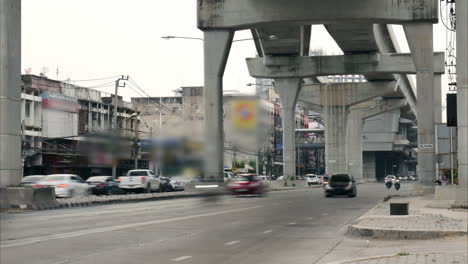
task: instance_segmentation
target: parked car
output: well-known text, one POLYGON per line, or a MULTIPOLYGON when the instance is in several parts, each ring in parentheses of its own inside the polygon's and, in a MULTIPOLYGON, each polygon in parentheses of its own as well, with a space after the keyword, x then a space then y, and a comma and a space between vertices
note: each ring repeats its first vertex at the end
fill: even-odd
POLYGON ((193 177, 182 175, 184 176, 177 176, 171 177, 171 181, 170 182, 171 186, 174 191, 184 191, 185 189, 185 185, 189 183, 197 181, 197 179, 193 177))
POLYGON ((263 195, 264 193, 264 186, 261 178, 254 174, 241 174, 228 184, 228 189, 231 193, 236 195, 241 194, 250 194, 263 195))
POLYGON ((39 187, 44 186, 50 186, 55 188, 55 193, 56 197, 66 197, 85 196, 89 195, 90 189, 89 185, 80 177, 78 175, 70 174, 53 174, 47 176, 41 181, 33 186, 39 187))
POLYGON ((330 197, 336 195, 346 195, 350 197, 355 197, 357 193, 356 184, 354 179, 352 175, 346 174, 333 174, 330 178, 328 184, 324 186, 325 191, 325 195, 326 197, 330 197))
POLYGON ((132 170, 128 171, 127 175, 119 177, 118 181, 119 183, 119 187, 123 190, 127 192, 144 192, 149 193, 155 191, 160 191, 160 180, 151 170, 139 169, 137 170, 132 170))
POLYGON ((320 179, 317 175, 313 174, 307 174, 306 177, 307 182, 309 186, 312 185, 316 185, 321 184, 321 180, 320 179))
POLYGON ((47 175, 30 175, 22 178, 21 182, 21 186, 28 187, 36 187, 33 185, 35 185, 39 182, 43 180, 46 176, 47 175))
POLYGON ((171 183, 171 178, 163 176, 159 176, 160 182, 160 191, 164 192, 168 192, 173 191, 173 189, 171 183))
POLYGON ((86 181, 90 187, 91 189, 91 193, 97 195, 107 195, 120 194, 121 190, 119 186, 119 183, 112 178, 114 177, 108 176, 95 176, 88 178, 86 181))

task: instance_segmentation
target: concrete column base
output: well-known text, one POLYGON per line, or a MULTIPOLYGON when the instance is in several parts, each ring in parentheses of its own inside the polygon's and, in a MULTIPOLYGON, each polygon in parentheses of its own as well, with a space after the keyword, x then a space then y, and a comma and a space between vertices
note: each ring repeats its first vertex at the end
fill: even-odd
POLYGON ((446 200, 450 201, 451 206, 454 207, 459 207, 468 208, 468 186, 466 185, 447 185, 445 186, 436 186, 435 189, 434 199, 437 200, 446 200))
POLYGON ((435 191, 435 186, 428 185, 424 185, 420 183, 418 183, 413 185, 413 191, 411 192, 413 195, 420 196, 429 195, 433 195, 435 191))

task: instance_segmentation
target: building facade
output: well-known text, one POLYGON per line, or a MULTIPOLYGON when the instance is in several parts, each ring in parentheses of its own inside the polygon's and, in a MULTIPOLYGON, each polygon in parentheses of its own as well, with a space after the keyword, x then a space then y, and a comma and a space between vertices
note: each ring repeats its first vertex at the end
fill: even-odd
MULTIPOLYGON (((136 110, 129 102, 125 102, 118 96, 118 110, 114 111, 112 101, 114 97, 92 89, 50 79, 44 76, 28 75, 22 75, 22 118, 23 140, 22 153, 24 168, 24 175, 40 174, 69 173, 77 174, 84 178, 94 175, 111 175, 112 162, 117 163, 117 170, 119 175, 133 168, 135 155, 134 141, 137 137, 140 121, 136 110), (111 133, 113 125, 112 120, 114 114, 117 114, 116 133, 111 133), (113 135, 113 142, 111 142, 109 135, 113 135)), ((142 167, 147 166, 147 161, 140 161, 142 167)))

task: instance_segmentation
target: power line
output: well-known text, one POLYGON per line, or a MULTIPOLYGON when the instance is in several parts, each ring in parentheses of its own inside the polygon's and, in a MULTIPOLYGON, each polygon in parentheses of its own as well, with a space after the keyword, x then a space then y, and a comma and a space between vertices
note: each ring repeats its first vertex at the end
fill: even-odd
MULTIPOLYGON (((158 103, 154 103, 160 108, 158 109, 163 110, 172 115, 178 116, 180 117, 184 117, 193 118, 198 116, 189 115, 186 115, 182 113, 176 113, 171 109, 166 106, 165 107, 162 103, 161 97, 159 97, 160 99, 158 103)), ((138 85, 134 79, 130 77, 129 80, 134 86, 147 96, 147 97, 151 98, 154 96, 151 96, 147 93, 138 85)))
POLYGON ((117 75, 113 76, 100 78, 91 79, 75 80, 62 80, 62 82, 81 82, 96 81, 110 79, 114 79, 122 75, 117 75))
POLYGON ((137 88, 135 88, 129 83, 127 83, 127 86, 137 94, 142 97, 144 97, 140 92, 135 89, 137 88))

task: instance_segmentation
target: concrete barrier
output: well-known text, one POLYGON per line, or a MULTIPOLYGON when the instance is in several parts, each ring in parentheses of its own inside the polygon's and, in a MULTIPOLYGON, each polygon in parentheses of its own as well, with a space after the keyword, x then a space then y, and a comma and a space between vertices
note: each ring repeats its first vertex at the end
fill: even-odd
POLYGON ((54 188, 46 187, 36 188, 14 187, 7 187, 2 189, 2 205, 3 209, 13 208, 32 209, 38 210, 45 209, 50 209, 58 207, 58 202, 56 201, 54 188))
POLYGON ((306 180, 297 180, 293 181, 289 180, 278 180, 274 181, 271 181, 271 186, 269 186, 273 188, 286 187, 308 187, 308 184, 306 180))
POLYGON ((198 182, 196 183, 188 183, 184 186, 185 188, 185 192, 192 192, 215 193, 223 193, 227 191, 225 182, 198 182))
POLYGON ((437 186, 435 187, 434 198, 437 202, 438 199, 439 201, 442 200, 448 201, 452 208, 453 207, 468 208, 468 186, 464 185, 446 185, 444 186, 437 186))

